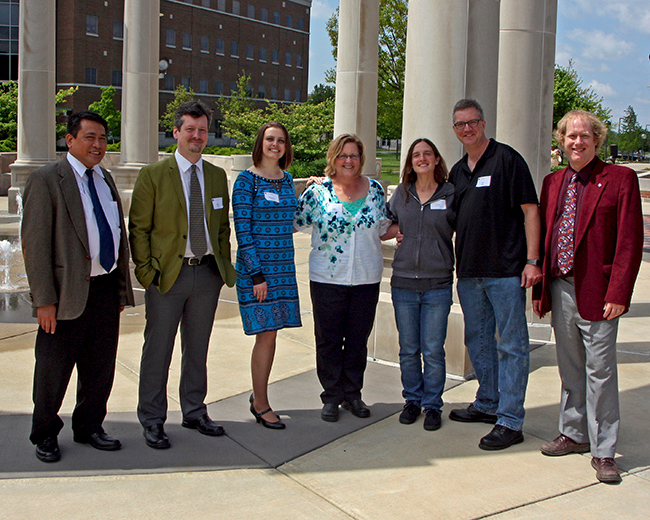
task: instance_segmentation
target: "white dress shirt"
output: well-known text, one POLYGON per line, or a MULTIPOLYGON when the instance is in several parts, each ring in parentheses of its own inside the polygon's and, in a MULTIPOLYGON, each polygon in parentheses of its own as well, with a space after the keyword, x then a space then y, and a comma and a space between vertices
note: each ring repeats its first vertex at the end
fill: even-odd
MULTIPOLYGON (((184 157, 176 149, 175 157, 180 173, 186 204, 188 227, 187 240, 185 254, 186 259, 197 256, 192 251, 191 246, 191 242, 189 234, 189 217, 191 172, 192 163, 184 157)), ((206 254, 212 255, 213 251, 205 217, 205 188, 202 157, 195 163, 197 176, 201 189, 201 193, 203 201, 204 215, 203 219, 206 238, 207 248, 206 254)))
MULTIPOLYGON (((107 274, 106 270, 101 266, 99 257, 100 247, 99 232, 93 208, 92 200, 90 196, 88 178, 85 173, 87 168, 76 158, 68 152, 67 159, 73 170, 81 196, 85 217, 91 261, 91 269, 90 276, 96 276, 107 274)), ((92 168, 93 172, 93 178, 98 197, 107 221, 111 229, 113 241, 115 262, 109 272, 116 268, 119 254, 121 227, 118 205, 114 199, 100 166, 96 165, 92 168)))

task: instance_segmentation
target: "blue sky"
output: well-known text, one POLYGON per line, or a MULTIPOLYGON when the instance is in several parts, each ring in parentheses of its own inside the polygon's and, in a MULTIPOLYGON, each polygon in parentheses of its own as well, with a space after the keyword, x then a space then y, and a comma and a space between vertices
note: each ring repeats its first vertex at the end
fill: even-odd
MULTIPOLYGON (((650 123, 650 0, 558 0, 558 16, 556 50, 556 63, 565 67, 571 59, 584 85, 593 88, 604 101, 604 105, 612 109, 612 123, 616 126, 628 105, 632 105, 643 128, 650 123)), ((316 84, 324 82, 324 71, 335 65, 331 52, 331 47, 325 29, 325 22, 338 6, 338 0, 312 0, 309 90, 316 84)))

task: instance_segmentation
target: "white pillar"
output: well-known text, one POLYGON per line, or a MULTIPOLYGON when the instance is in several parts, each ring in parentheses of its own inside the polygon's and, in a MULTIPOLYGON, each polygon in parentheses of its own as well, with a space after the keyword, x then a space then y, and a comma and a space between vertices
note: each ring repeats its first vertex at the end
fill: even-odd
POLYGON ((497 130, 497 139, 514 147, 526 160, 539 190, 544 177, 550 170, 550 152, 552 124, 555 46, 557 10, 557 0, 502 0, 501 5, 497 130))
POLYGON ((24 186, 30 172, 55 160, 55 11, 55 2, 50 0, 24 0, 20 1, 18 107, 17 160, 10 166, 12 173, 12 186, 9 191, 9 213, 16 213, 16 197, 24 186))
POLYGON ((358 135, 366 148, 366 160, 363 173, 376 176, 375 162, 377 111, 378 59, 379 15, 379 2, 375 0, 341 0, 340 4, 334 128, 335 137, 343 133, 353 133, 358 135))
POLYGON ((125 0, 124 11, 123 78, 122 99, 121 160, 119 165, 112 170, 126 209, 130 204, 130 193, 140 169, 145 165, 156 161, 158 156, 158 88, 159 34, 160 0, 125 0))

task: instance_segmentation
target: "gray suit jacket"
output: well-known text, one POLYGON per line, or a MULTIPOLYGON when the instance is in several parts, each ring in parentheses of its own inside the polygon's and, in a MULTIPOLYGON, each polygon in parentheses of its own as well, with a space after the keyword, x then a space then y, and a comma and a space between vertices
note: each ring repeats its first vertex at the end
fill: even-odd
MULTIPOLYGON (((91 263, 83 205, 74 172, 67 159, 67 158, 35 170, 29 175, 24 192, 24 210, 22 226, 22 245, 26 271, 28 277, 34 309, 51 304, 57 304, 57 319, 68 320, 78 318, 85 309, 90 283, 91 263)), ((121 305, 133 305, 134 301, 129 272, 129 251, 121 201, 112 177, 106 170, 102 170, 108 185, 118 206, 122 228, 117 269, 119 277, 121 305)))

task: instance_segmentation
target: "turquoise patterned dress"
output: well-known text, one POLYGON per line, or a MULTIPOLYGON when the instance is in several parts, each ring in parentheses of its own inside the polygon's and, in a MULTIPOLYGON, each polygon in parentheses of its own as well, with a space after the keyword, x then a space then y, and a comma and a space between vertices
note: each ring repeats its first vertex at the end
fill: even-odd
POLYGON ((293 220, 297 203, 292 176, 286 172, 281 180, 273 181, 257 175, 247 169, 239 174, 234 184, 232 200, 235 229, 238 246, 236 265, 237 277, 236 289, 245 334, 252 335, 288 327, 300 327, 301 321, 294 259, 293 220), (260 303, 253 295, 254 275, 257 282, 260 273, 268 287, 267 299, 260 303))

